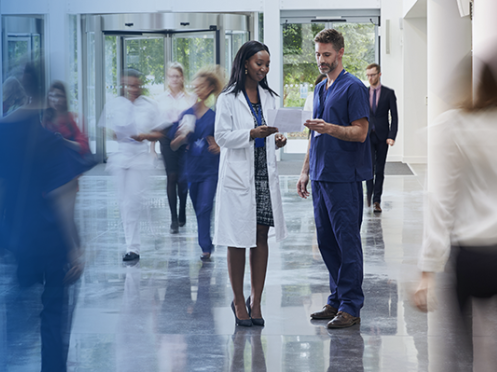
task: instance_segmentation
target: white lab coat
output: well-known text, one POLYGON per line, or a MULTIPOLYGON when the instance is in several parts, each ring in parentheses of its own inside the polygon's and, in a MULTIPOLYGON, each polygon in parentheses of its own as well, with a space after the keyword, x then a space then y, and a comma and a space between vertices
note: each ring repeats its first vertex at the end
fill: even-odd
MULTIPOLYGON (((256 201, 254 171, 254 141, 250 141, 250 130, 254 128, 254 119, 243 93, 236 95, 225 92, 219 96, 216 108, 215 139, 221 150, 218 182, 216 200, 214 244, 232 247, 249 248, 256 246, 256 201)), ((270 229, 270 235, 275 235, 278 242, 286 237, 286 226, 284 220, 275 151, 275 134, 267 137, 266 144, 269 185, 275 227, 270 229)), ((262 105, 264 117, 267 118, 268 109, 276 109, 276 98, 259 86, 259 94, 262 105)))

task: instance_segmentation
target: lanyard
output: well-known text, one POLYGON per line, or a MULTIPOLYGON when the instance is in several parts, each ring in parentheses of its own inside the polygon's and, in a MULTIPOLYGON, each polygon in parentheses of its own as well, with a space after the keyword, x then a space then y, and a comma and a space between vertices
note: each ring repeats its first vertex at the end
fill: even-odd
MULTIPOLYGON (((262 104, 260 98, 258 89, 257 92, 258 100, 260 105, 260 109, 259 113, 257 113, 249 99, 247 94, 245 90, 243 90, 244 95, 251 111, 255 118, 257 122, 257 126, 261 126, 262 124, 262 104)), ((264 147, 265 138, 255 138, 255 147, 264 147)))
POLYGON ((322 119, 323 117, 325 106, 329 96, 330 96, 335 86, 337 81, 341 76, 345 74, 345 69, 343 69, 337 78, 336 78, 331 87, 326 90, 326 84, 328 83, 323 84, 322 89, 323 89, 320 93, 319 91, 318 102, 317 114, 316 118, 318 118, 322 119), (324 93, 325 93, 326 91, 326 97, 324 93))

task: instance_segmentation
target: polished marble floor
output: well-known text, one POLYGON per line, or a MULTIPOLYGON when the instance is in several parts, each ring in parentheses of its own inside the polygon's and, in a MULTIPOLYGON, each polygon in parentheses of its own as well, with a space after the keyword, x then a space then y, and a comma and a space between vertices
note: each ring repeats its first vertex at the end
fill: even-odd
MULTIPOLYGON (((419 275, 416 266, 422 231, 422 205, 425 167, 413 166, 414 175, 385 177, 382 215, 374 215, 370 209, 365 209, 362 233, 365 267, 364 291, 366 296, 361 325, 339 330, 326 330, 326 321, 311 321, 308 315, 324 306, 328 293, 328 275, 316 245, 311 200, 302 200, 295 194, 297 176, 281 176, 281 188, 289 237, 280 245, 270 239, 270 254, 267 281, 263 299, 263 314, 266 320, 266 327, 236 328, 230 306, 232 295, 227 274, 226 247, 218 247, 209 263, 198 260, 201 251, 197 244, 195 217, 190 202, 187 211, 187 223, 176 236, 168 234, 169 219, 164 176, 154 176, 147 210, 149 214, 142 224, 142 250, 140 262, 134 266, 123 266, 124 240, 112 178, 103 174, 81 177, 76 217, 86 249, 86 269, 75 290, 77 299, 74 314, 68 365, 69 371, 87 372, 188 371, 297 371, 428 371, 427 316, 413 308, 409 295, 419 275)), ((36 322, 37 302, 33 300, 30 320, 20 344, 22 355, 10 358, 3 371, 37 371, 40 361, 40 342, 36 322)), ((0 284, 3 293, 10 284, 4 280, 0 284)), ((246 274, 246 294, 249 293, 248 268, 246 274)))

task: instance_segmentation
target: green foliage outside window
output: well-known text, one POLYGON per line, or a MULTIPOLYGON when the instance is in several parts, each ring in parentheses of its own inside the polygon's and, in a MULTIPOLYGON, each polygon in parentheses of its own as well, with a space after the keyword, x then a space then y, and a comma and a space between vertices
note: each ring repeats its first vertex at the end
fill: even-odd
MULTIPOLYGON (((314 82, 319 74, 315 57, 315 49, 313 40, 317 33, 324 28, 325 24, 284 24, 283 29, 283 53, 284 95, 284 107, 303 107, 306 98, 302 96, 301 87, 307 84, 308 92, 312 92, 314 88, 314 82)), ((333 26, 345 36, 345 51, 343 62, 345 69, 362 80, 366 82, 365 69, 368 64, 375 62, 375 29, 373 24, 363 24, 346 23, 333 26)))

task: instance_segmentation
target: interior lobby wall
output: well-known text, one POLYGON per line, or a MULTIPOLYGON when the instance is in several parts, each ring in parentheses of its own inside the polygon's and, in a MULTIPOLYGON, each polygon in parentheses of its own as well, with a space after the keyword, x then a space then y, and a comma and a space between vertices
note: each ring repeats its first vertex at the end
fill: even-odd
POLYGON ((397 99, 397 103, 399 122, 399 128, 395 144, 389 148, 387 161, 403 161, 405 124, 403 118, 403 114, 404 110, 402 57, 403 53, 403 32, 400 21, 402 16, 403 5, 402 2, 395 0, 382 0, 381 5, 381 25, 380 30, 381 42, 381 53, 380 62, 382 70, 382 84, 394 89, 397 99))
POLYGON ((409 163, 426 163, 427 149, 427 77, 427 19, 426 18, 406 18, 404 21, 404 43, 403 72, 404 92, 404 156, 403 161, 409 163))

